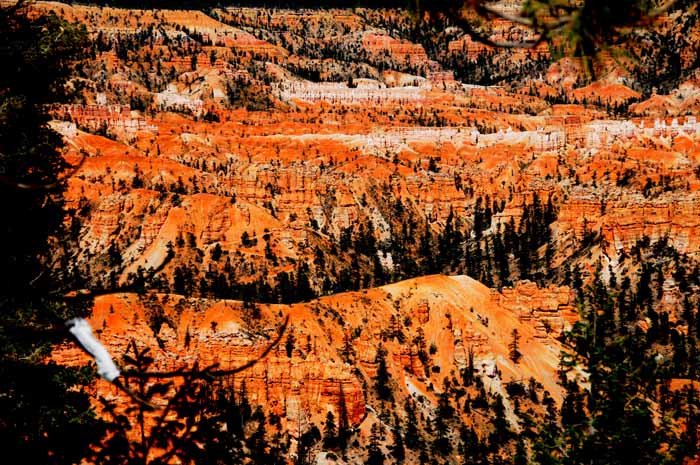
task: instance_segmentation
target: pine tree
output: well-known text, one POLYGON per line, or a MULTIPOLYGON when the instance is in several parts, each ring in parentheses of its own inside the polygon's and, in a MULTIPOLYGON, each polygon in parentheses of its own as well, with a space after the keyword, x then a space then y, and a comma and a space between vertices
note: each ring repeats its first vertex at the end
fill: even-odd
POLYGON ((444 418, 439 413, 435 415, 433 423, 435 434, 435 438, 432 444, 432 450, 436 455, 447 456, 453 450, 448 436, 449 430, 444 418))
POLYGON ((403 438, 397 419, 395 427, 392 431, 393 439, 393 444, 391 447, 391 455, 395 460, 397 464, 403 463, 405 459, 405 450, 403 438))
POLYGON ((460 427, 459 437, 460 439, 458 451, 464 458, 464 463, 473 464, 487 464, 487 447, 478 437, 473 428, 467 426, 463 424, 460 427))
POLYGON ((338 434, 333 413, 329 410, 327 413, 325 422, 324 423, 324 432, 323 447, 326 449, 334 449, 338 447, 338 434))
POLYGON ((528 457, 527 452, 523 438, 520 434, 517 439, 515 453, 513 459, 513 465, 528 465, 528 457))
POLYGON ((24 5, 0 6, 0 61, 3 67, 0 79, 0 194, 3 200, 0 204, 0 259, 3 278, 0 282, 0 360, 0 434, 6 459, 45 464, 77 463, 89 452, 88 447, 102 436, 105 427, 96 419, 85 390, 92 377, 92 370, 68 368, 46 361, 53 345, 69 335, 63 323, 69 318, 86 315, 91 303, 85 299, 75 299, 69 304, 63 297, 71 288, 72 276, 67 272, 60 274, 51 268, 55 257, 53 248, 65 247, 65 254, 70 253, 70 234, 66 227, 67 213, 63 199, 68 166, 61 156, 62 138, 48 126, 47 105, 68 100, 67 83, 74 61, 84 53, 87 42, 86 28, 66 23, 52 13, 38 14, 24 5))
POLYGON ((519 344, 520 336, 518 330, 514 328, 511 334, 511 341, 509 344, 509 356, 513 362, 518 363, 522 355, 519 349, 519 344))
POLYGON ((492 420, 494 430, 491 434, 489 443, 499 445, 504 443, 510 438, 511 433, 508 427, 508 422, 505 416, 505 408, 501 394, 496 394, 495 400, 491 407, 494 413, 492 420))
POLYGON ((611 295, 598 276, 594 276, 592 284, 584 295, 584 318, 566 337, 580 355, 585 357, 589 388, 582 391, 574 378, 570 380, 567 374, 575 367, 576 356, 563 354, 561 366, 561 377, 566 393, 561 415, 563 430, 557 433, 551 420, 541 429, 540 440, 533 445, 536 459, 549 460, 543 455, 550 443, 560 443, 563 463, 589 463, 595 465, 620 465, 628 463, 659 463, 666 459, 660 449, 662 441, 674 444, 673 428, 655 427, 649 395, 656 391, 654 378, 648 378, 654 362, 647 354, 648 341, 644 334, 624 335, 614 334, 609 315, 611 295), (607 328, 598 328, 602 321, 607 328))
POLYGON ((312 424, 308 430, 301 435, 298 439, 296 465, 305 465, 309 463, 309 456, 313 447, 314 447, 321 437, 320 432, 316 426, 312 424))
POLYGON ((407 416, 406 421, 405 443, 408 448, 414 450, 420 448, 421 443, 421 439, 418 427, 418 420, 416 416, 415 404, 409 397, 404 404, 404 410, 407 416))
POLYGON ((393 393, 389 384, 390 378, 386 360, 387 353, 382 343, 379 344, 376 355, 375 362, 377 365, 377 371, 375 379, 375 388, 378 395, 381 400, 390 401, 393 399, 393 393))
POLYGON ((561 445, 560 440, 561 430, 558 424, 557 413, 554 405, 554 401, 546 390, 541 403, 546 406, 546 414, 544 419, 538 430, 537 438, 533 443, 532 450, 534 463, 542 465, 560 465, 561 445))
POLYGON ((367 465, 384 465, 385 457, 380 447, 380 427, 378 423, 374 423, 371 428, 370 441, 367 447, 368 454, 365 463, 367 465))

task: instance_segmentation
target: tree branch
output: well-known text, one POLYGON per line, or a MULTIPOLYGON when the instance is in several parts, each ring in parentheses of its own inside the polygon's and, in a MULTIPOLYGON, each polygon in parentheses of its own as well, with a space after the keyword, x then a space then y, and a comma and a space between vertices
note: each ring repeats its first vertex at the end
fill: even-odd
POLYGON ((58 178, 54 182, 43 184, 35 184, 22 182, 4 175, 0 175, 0 183, 24 190, 49 190, 55 188, 63 181, 73 176, 82 166, 87 158, 87 154, 83 153, 79 163, 70 168, 70 170, 62 176, 58 178))
POLYGON ((285 332, 289 322, 289 316, 287 316, 282 325, 278 328, 278 333, 274 340, 265 348, 261 354, 254 359, 238 367, 224 370, 219 369, 215 369, 219 364, 214 364, 201 370, 188 370, 182 369, 166 372, 138 372, 130 371, 124 372, 120 375, 125 378, 156 379, 166 379, 190 377, 194 379, 204 379, 227 376, 247 370, 265 358, 280 342, 285 332))

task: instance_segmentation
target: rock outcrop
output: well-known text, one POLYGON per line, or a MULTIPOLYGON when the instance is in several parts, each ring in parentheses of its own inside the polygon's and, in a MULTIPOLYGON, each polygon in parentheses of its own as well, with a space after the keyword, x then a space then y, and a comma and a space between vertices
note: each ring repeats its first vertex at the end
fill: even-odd
MULTIPOLYGON (((358 425, 365 417, 365 405, 372 396, 378 345, 386 346, 395 391, 400 398, 410 395, 408 385, 432 399, 431 387, 440 385, 443 375, 465 369, 471 356, 478 363, 495 363, 504 382, 535 377, 555 398, 560 399, 560 389, 556 381, 556 368, 561 347, 555 338, 557 331, 570 322, 569 293, 566 288, 539 289, 532 283, 523 283, 500 294, 467 277, 430 276, 360 292, 334 295, 303 304, 287 305, 244 304, 238 301, 195 299, 169 294, 114 294, 96 298, 90 321, 98 336, 116 359, 126 352, 133 341, 140 348, 149 347, 155 360, 153 369, 167 371, 193 366, 195 362, 204 367, 216 364, 222 369, 240 366, 256 358, 268 345, 284 319, 289 318, 288 326, 280 344, 254 366, 236 375, 232 381, 238 389, 244 383, 250 400, 281 416, 293 432, 299 422, 321 422, 329 409, 336 415, 345 414, 351 425, 358 425), (510 334, 515 328, 520 333, 522 358, 516 365, 509 357, 510 334), (547 332, 542 329, 547 320, 553 329, 547 332), (431 346, 427 359, 420 359, 431 346)), ((83 364, 88 358, 77 348, 68 344, 54 353, 53 358, 65 364, 83 364)), ((107 383, 98 383, 98 390, 112 391, 107 383)))

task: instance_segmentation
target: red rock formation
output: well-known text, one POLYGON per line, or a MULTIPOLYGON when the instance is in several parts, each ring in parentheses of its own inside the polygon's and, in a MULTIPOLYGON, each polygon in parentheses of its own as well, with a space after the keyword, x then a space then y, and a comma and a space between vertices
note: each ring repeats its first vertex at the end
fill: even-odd
POLYGON ((428 63, 429 59, 423 47, 418 44, 398 40, 386 35, 371 33, 366 33, 362 39, 362 46, 372 54, 379 55, 386 53, 395 58, 409 65, 420 65, 428 63))
POLYGON ((670 244, 682 252, 695 253, 700 251, 700 241, 697 233, 700 227, 700 200, 693 196, 688 197, 674 196, 667 196, 657 199, 629 198, 603 202, 593 199, 575 198, 563 206, 558 217, 559 227, 563 230, 571 230, 579 240, 588 232, 601 231, 608 254, 615 255, 622 251, 629 252, 631 248, 646 237, 653 242, 668 237, 670 244))
POLYGON ((550 336, 559 337, 564 330, 570 329, 571 324, 578 319, 574 306, 574 294, 568 287, 560 287, 552 286, 542 289, 534 283, 527 281, 521 281, 511 288, 504 288, 500 293, 492 291, 494 303, 513 312, 523 321, 529 321, 538 331, 537 337, 545 338, 550 336))
MULTIPOLYGON (((351 424, 358 424, 365 415, 365 398, 373 394, 363 390, 362 378, 371 380, 376 370, 376 349, 381 339, 389 352, 389 365, 397 395, 402 398, 415 388, 430 397, 425 386, 440 383, 441 376, 438 371, 426 372, 418 356, 418 351, 434 345, 435 353, 429 361, 444 374, 464 367, 471 352, 478 361, 498 364, 504 380, 536 377, 557 399, 556 368, 560 347, 554 337, 568 318, 570 297, 567 288, 538 289, 531 283, 522 283, 501 295, 466 277, 431 276, 356 293, 341 294, 293 306, 255 304, 259 317, 239 302, 222 300, 188 299, 176 295, 150 294, 140 297, 134 294, 114 294, 97 298, 90 320, 99 337, 114 357, 124 353, 132 340, 140 346, 152 348, 156 369, 169 370, 191 366, 195 361, 202 367, 215 364, 224 369, 241 365, 257 357, 267 344, 285 315, 290 317, 287 333, 280 344, 266 358, 233 378, 236 387, 245 382, 250 402, 264 404, 268 410, 282 416, 291 432, 299 421, 321 421, 329 409, 339 414, 343 405, 351 424), (518 365, 507 358, 510 332, 516 327, 521 335, 523 359, 518 365), (423 338, 423 349, 412 343, 419 332, 423 338), (554 331, 542 332, 543 321, 550 321, 554 331)), ((66 364, 85 363, 86 355, 69 343, 54 353, 54 358, 66 364)), ((99 382, 97 389, 111 392, 108 385, 99 382)))

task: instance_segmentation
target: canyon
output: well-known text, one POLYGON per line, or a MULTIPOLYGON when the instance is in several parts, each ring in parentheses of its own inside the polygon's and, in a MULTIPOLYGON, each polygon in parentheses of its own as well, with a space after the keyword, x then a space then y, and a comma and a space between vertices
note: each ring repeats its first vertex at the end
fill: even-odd
MULTIPOLYGON (((465 276, 432 275, 355 293, 342 293, 301 304, 287 305, 255 304, 257 316, 253 317, 243 301, 197 299, 169 294, 138 295, 134 294, 114 294, 96 298, 90 322, 109 352, 117 358, 128 351, 130 343, 152 348, 156 370, 167 371, 190 366, 195 361, 204 367, 216 364, 223 370, 242 365, 256 358, 287 316, 289 320, 283 341, 262 361, 234 378, 232 388, 238 390, 243 384, 251 403, 261 403, 283 419, 285 428, 295 434, 311 423, 321 424, 327 411, 346 415, 350 426, 359 427, 373 411, 371 395, 367 398, 364 390, 376 373, 377 346, 382 342, 388 351, 388 363, 398 402, 410 396, 427 398, 426 407, 436 403, 443 377, 453 377, 468 367, 470 357, 477 373, 489 381, 489 393, 507 396, 504 386, 510 382, 536 378, 556 400, 561 401, 561 390, 555 379, 561 345, 555 337, 577 320, 576 313, 572 311, 573 295, 569 289, 552 287, 541 290, 528 281, 498 293, 465 276), (516 365, 509 357, 509 336, 516 329, 522 337, 522 359, 516 365), (421 344, 436 347, 428 367, 420 359, 421 344)), ((63 363, 80 365, 90 359, 79 348, 68 345, 53 353, 63 363)), ((116 391, 106 382, 97 386, 102 395, 113 396, 116 391)), ((510 419, 517 429, 517 418, 511 414, 510 419)))
MULTIPOLYGON (((295 455, 303 434, 322 424, 330 412, 350 427, 357 444, 336 461, 318 446, 314 463, 365 463, 363 448, 373 440, 372 426, 408 421, 409 404, 415 401, 421 435, 433 439, 436 412, 447 403, 455 411, 447 438, 457 445, 458 425, 468 425, 484 442, 498 431, 490 405, 500 406, 510 433, 524 434, 565 405, 567 380, 588 386, 586 370, 563 371, 560 364, 575 352, 571 342, 590 303, 582 294, 603 280, 619 295, 655 295, 664 319, 677 334, 690 335, 688 314, 696 314, 700 242, 700 74, 685 54, 671 88, 653 86, 605 54, 595 65, 609 71, 590 80, 576 59, 555 56, 545 44, 526 50, 499 50, 452 31, 419 29, 401 9, 282 9, 223 7, 194 10, 138 10, 39 1, 30 8, 85 25, 92 47, 70 83, 80 91, 73 103, 51 107, 51 127, 64 138, 64 159, 78 170, 66 180, 67 232, 61 272, 82 293, 95 296, 89 323, 118 363, 134 344, 152 351, 155 369, 165 371, 215 365, 225 370, 258 359, 288 317, 281 341, 265 356, 230 380, 230 387, 278 418, 295 455), (382 364, 387 368, 392 401, 382 398, 376 382, 382 364)), ((529 28, 500 18, 488 24, 491 40, 531 40, 529 28)), ((53 351, 52 361, 80 367, 91 359, 70 342, 53 351)), ((93 394, 124 405, 130 396, 98 379, 93 394)), ((628 325, 647 332, 656 318, 639 314, 628 325)), ((448 464, 463 459, 456 446, 445 455, 448 464)), ((688 37, 700 37, 698 22, 689 25, 688 37)), ((390 458, 389 440, 381 440, 382 452, 390 458)), ((405 461, 422 463, 417 449, 405 461)))

